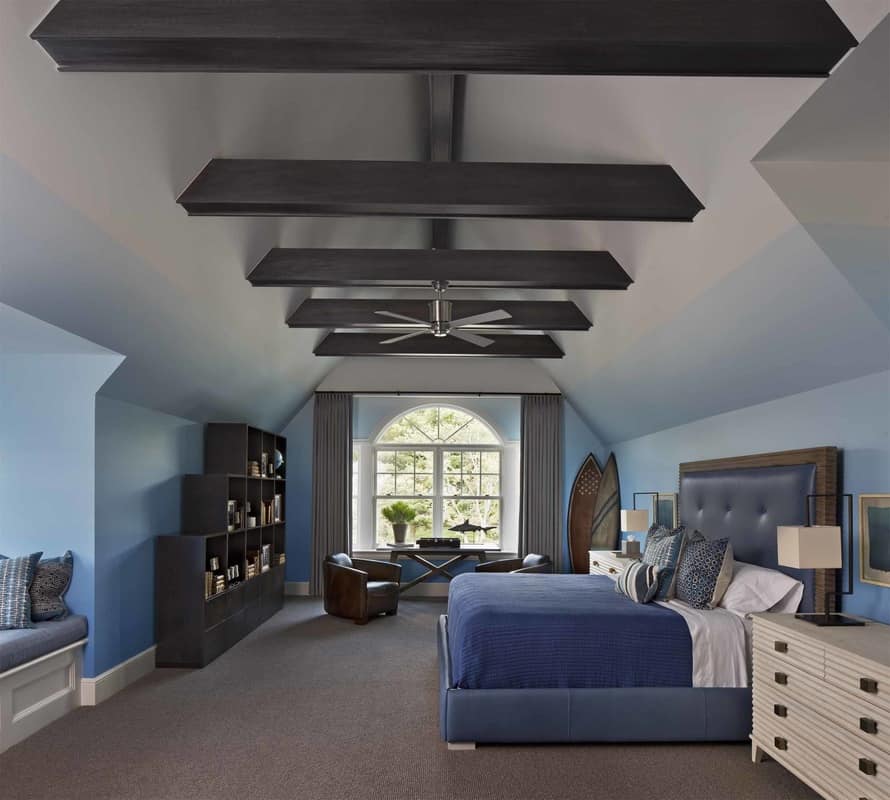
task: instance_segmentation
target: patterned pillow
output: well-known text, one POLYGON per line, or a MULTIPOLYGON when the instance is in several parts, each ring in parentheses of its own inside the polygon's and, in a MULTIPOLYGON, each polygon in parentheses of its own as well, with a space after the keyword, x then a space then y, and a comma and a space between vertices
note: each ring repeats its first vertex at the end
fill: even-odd
POLYGON ((70 613, 63 599, 69 588, 73 572, 73 556, 70 550, 60 557, 40 560, 30 589, 31 617, 34 622, 65 618, 70 613))
POLYGON ((654 599, 665 600, 673 596, 676 567, 679 562, 684 543, 686 530, 683 525, 673 531, 663 526, 652 526, 647 536, 646 548, 642 558, 642 563, 659 567, 658 577, 659 587, 654 599))
POLYGON ((42 553, 38 552, 25 557, 0 559, 0 630, 26 628, 34 627, 31 618, 31 605, 29 589, 42 553))
POLYGON ((699 609, 712 609, 718 605, 731 581, 733 572, 733 551, 729 539, 709 540, 696 530, 688 539, 677 571, 676 588, 676 597, 699 609))
POLYGON ((617 578, 615 586, 616 592, 624 595, 637 603, 647 603, 651 601, 657 592, 659 584, 658 579, 659 567, 638 562, 633 562, 617 578))

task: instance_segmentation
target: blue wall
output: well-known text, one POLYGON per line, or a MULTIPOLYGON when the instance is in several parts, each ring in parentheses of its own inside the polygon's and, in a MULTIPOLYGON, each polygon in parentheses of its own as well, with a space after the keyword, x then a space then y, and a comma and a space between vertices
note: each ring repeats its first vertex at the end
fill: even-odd
POLYGON ((74 556, 74 576, 66 599, 73 612, 88 616, 90 642, 85 653, 85 673, 91 676, 95 649, 95 585, 97 578, 95 561, 94 516, 95 393, 122 361, 122 357, 9 307, 0 305, 0 482, 0 553, 13 556, 42 550, 47 557, 55 557, 70 549, 74 556))
MULTIPOLYGON (((890 372, 883 372, 707 418, 614 445, 619 469, 624 507, 629 507, 633 491, 676 489, 678 463, 688 461, 772 451, 831 445, 842 448, 843 490, 854 494, 890 492, 890 372)), ((853 528, 857 541, 854 560, 854 595, 844 601, 844 610, 890 623, 890 590, 859 582, 858 518, 853 528)), ((858 516, 858 499, 854 498, 854 516, 858 516)))
POLYGON ((98 395, 95 401, 95 546, 96 582, 95 601, 94 674, 98 674, 143 651, 154 643, 154 536, 180 532, 181 475, 203 472, 203 425, 98 395))

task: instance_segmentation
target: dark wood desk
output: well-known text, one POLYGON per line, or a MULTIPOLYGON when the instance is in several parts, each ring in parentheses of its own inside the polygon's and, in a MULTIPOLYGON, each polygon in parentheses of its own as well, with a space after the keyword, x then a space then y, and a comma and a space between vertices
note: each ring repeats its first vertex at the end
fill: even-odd
POLYGON ((416 585, 438 575, 442 575, 450 581, 455 576, 448 572, 448 568, 468 558, 475 558, 481 563, 485 562, 488 554, 501 554, 501 549, 475 545, 466 545, 459 548, 447 547, 427 547, 421 548, 414 545, 396 547, 378 548, 377 552, 389 552, 390 556, 389 560, 393 563, 397 563, 400 558, 407 558, 423 565, 428 570, 420 576, 400 585, 400 592, 404 592, 416 585), (446 558, 444 563, 437 564, 427 560, 431 557, 446 558))

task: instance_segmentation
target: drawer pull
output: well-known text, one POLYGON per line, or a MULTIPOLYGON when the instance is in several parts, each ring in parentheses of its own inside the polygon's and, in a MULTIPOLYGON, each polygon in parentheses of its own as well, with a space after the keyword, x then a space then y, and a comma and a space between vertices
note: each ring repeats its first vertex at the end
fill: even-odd
POLYGON ((871 776, 877 775, 877 764, 872 760, 864 758, 859 758, 859 770, 865 774, 871 776))
POLYGON ((597 567, 599 566, 599 562, 595 560, 593 560, 592 563, 593 566, 597 567))
POLYGON ((861 690, 870 694, 878 694, 878 684, 876 680, 865 678, 860 678, 859 685, 861 690))
POLYGON ((775 641, 774 646, 775 651, 779 653, 783 653, 783 654, 788 652, 788 644, 785 642, 775 641))
POLYGON ((863 717, 859 721, 859 726, 862 731, 871 734, 878 734, 878 724, 876 720, 863 717))
POLYGON ((776 704, 774 706, 774 714, 779 717, 786 718, 788 715, 788 709, 784 705, 776 704))
POLYGON ((775 672, 774 679, 777 684, 783 685, 787 685, 788 681, 788 675, 780 672, 775 672))
POLYGON ((609 567, 609 573, 613 574, 617 573, 617 570, 615 568, 611 567, 609 567))
MULTIPOLYGON (((775 748, 779 750, 786 751, 788 748, 788 743, 786 739, 779 737, 775 737, 774 742, 775 748)), ((860 769, 861 767, 861 760, 860 762, 860 769)))

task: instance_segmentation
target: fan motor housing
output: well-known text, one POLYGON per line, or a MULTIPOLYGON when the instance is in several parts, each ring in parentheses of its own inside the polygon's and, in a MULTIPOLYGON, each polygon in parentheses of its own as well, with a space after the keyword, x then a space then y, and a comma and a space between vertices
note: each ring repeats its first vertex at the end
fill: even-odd
POLYGON ((447 336, 450 326, 452 311, 452 302, 440 298, 429 302, 431 325, 431 331, 433 335, 440 338, 447 336))

